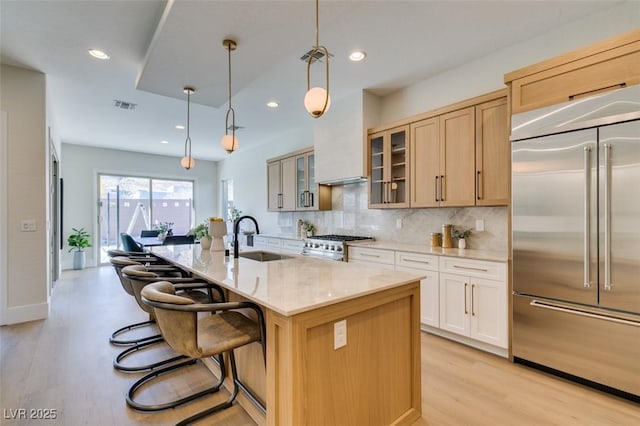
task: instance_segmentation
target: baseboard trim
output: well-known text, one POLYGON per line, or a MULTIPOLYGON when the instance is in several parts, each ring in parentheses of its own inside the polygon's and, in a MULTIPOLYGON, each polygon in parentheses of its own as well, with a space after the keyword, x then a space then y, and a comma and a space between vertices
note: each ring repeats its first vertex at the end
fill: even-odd
POLYGON ((463 336, 430 326, 421 323, 421 330, 425 332, 449 339, 484 351, 506 358, 509 358, 508 349, 498 347, 463 336))
POLYGON ((5 315, 5 323, 1 325, 7 325, 21 323, 30 321, 46 319, 49 315, 50 305, 48 301, 43 303, 11 307, 7 307, 5 315))

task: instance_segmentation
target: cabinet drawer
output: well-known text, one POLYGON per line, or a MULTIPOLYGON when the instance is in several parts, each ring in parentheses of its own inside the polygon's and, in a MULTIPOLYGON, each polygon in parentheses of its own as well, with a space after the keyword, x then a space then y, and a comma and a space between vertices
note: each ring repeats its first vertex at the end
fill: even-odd
POLYGON ((302 252, 303 244, 303 242, 299 240, 293 240, 283 239, 281 243, 282 243, 282 250, 299 254, 302 252))
POLYGON ((602 52, 530 75, 513 81, 512 86, 512 114, 559 103, 595 94, 602 91, 609 90, 640 83, 640 42, 635 42, 613 49, 602 52))
POLYGON ((254 246, 259 247, 267 247, 268 243, 268 238, 263 236, 256 235, 255 237, 254 235, 254 246))
POLYGON ((449 273, 466 276, 483 278, 493 280, 506 282, 506 264, 501 262, 491 262, 472 259, 468 259, 442 256, 440 259, 439 267, 440 273, 449 273))
POLYGON ((373 249, 360 247, 349 247, 348 252, 348 260, 358 260, 376 263, 394 265, 395 263, 395 258, 394 251, 390 251, 377 249, 373 249))
POLYGON ((267 238, 267 246, 269 249, 278 251, 281 249, 282 245, 282 240, 281 240, 277 238, 267 238))
POLYGON ((395 264, 399 267, 405 267, 424 270, 438 271, 438 256, 417 253, 397 251, 399 252, 395 252, 395 264))

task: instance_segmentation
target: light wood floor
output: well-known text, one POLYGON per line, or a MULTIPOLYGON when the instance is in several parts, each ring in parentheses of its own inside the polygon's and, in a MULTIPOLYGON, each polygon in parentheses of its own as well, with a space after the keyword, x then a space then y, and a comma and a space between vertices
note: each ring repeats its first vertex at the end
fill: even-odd
MULTIPOLYGON (((111 332, 122 325, 144 320, 145 316, 132 299, 123 292, 112 268, 108 266, 77 271, 65 271, 54 289, 49 320, 0 327, 0 425, 141 425, 145 424, 170 425, 221 400, 227 395, 215 395, 178 408, 157 413, 139 413, 127 408, 124 397, 129 387, 140 375, 119 373, 112 368, 113 357, 122 349, 110 345, 107 340, 111 332), (10 420, 12 410, 21 409, 57 409, 57 420, 10 420)), ((512 363, 507 360, 434 336, 422 334, 422 402, 423 418, 414 425, 640 425, 640 406, 512 363)), ((170 376, 141 393, 140 400, 159 402, 191 389, 200 389, 213 379, 203 367, 198 365, 170 376)), ((233 426, 254 424, 238 405, 200 423, 233 426)), ((136 355, 136 362, 142 358, 157 359, 170 352, 166 347, 136 355)))

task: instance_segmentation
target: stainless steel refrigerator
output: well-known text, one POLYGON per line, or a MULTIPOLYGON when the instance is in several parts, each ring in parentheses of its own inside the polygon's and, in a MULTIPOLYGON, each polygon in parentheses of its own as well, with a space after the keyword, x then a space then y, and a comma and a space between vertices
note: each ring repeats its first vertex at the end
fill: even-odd
POLYGON ((512 347, 515 361, 543 368, 632 399, 640 397, 640 86, 635 86, 530 112, 514 115, 512 119, 512 195, 513 309, 512 347))

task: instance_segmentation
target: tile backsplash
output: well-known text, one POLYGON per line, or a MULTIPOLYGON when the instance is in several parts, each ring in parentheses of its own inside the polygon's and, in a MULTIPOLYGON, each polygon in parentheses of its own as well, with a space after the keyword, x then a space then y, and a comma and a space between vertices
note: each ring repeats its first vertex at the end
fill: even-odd
POLYGON ((508 239, 507 208, 503 207, 430 208, 422 209, 367 209, 367 182, 363 183, 332 187, 332 210, 316 212, 298 212, 278 213, 278 224, 281 233, 295 235, 295 224, 299 218, 312 223, 317 227, 317 234, 343 234, 365 236, 374 236, 377 240, 417 244, 430 244, 430 233, 435 232, 442 232, 442 224, 450 224, 459 229, 473 229, 472 233, 468 240, 467 247, 487 250, 506 251, 508 239), (484 220, 484 232, 475 231, 476 220, 484 220), (400 221, 401 227, 397 227, 400 221))

